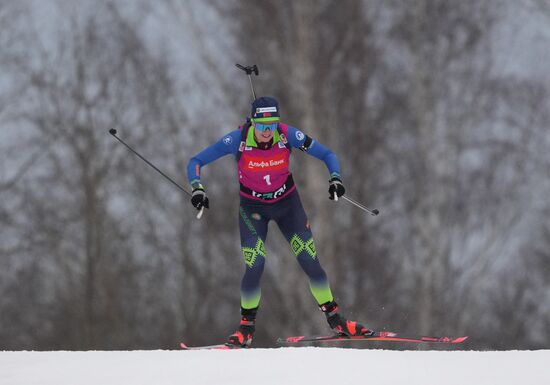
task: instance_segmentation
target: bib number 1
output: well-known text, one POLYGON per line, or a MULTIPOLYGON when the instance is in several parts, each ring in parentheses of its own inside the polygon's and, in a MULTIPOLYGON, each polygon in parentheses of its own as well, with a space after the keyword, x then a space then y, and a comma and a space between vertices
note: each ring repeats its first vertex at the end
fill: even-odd
POLYGON ((267 185, 271 185, 270 177, 269 173, 267 176, 266 174, 263 178, 266 182, 267 185))

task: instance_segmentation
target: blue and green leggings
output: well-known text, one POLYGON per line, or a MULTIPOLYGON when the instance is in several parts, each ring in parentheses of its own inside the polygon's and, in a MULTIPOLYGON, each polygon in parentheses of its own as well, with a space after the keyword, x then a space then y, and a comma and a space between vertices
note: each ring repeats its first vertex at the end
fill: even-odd
POLYGON ((274 220, 287 240, 302 269, 308 275, 310 290, 319 305, 333 300, 333 298, 326 274, 319 262, 308 221, 297 190, 294 190, 286 197, 274 203, 265 203, 245 198, 241 196, 239 222, 242 252, 246 266, 246 270, 241 283, 241 305, 243 309, 250 309, 258 307, 261 296, 260 280, 264 269, 266 254, 264 245, 267 235, 269 221, 274 220))

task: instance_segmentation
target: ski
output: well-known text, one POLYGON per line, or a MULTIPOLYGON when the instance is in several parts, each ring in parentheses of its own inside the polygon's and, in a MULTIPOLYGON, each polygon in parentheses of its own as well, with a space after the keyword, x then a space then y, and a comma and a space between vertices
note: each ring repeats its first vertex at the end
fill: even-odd
POLYGON ((349 336, 341 334, 310 336, 293 336, 284 338, 280 338, 276 341, 279 343, 287 343, 294 344, 314 342, 354 341, 388 341, 399 342, 422 343, 439 343, 454 344, 463 342, 468 338, 467 336, 459 337, 449 337, 445 336, 439 337, 417 336, 404 335, 397 333, 386 331, 382 331, 378 332, 373 332, 372 334, 360 336, 349 336))
POLYGON ((180 348, 184 350, 228 350, 239 349, 243 349, 243 347, 224 343, 224 344, 209 345, 203 346, 197 346, 191 347, 182 342, 180 342, 180 348))

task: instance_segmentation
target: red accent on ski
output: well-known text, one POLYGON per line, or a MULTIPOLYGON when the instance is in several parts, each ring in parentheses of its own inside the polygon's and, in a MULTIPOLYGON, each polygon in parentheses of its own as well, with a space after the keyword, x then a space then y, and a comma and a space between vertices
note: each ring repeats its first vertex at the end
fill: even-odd
POLYGON ((293 343, 301 341, 301 340, 306 337, 304 336, 297 336, 293 337, 288 337, 287 340, 289 342, 293 342, 293 343))
POLYGON ((465 341, 468 337, 469 336, 466 336, 462 337, 458 337, 453 340, 452 343, 460 343, 465 341))

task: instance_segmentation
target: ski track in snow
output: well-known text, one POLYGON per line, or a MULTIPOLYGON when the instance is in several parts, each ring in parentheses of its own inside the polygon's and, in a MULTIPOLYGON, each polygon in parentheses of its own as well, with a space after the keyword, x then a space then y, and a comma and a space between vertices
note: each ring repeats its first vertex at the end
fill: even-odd
POLYGON ((470 351, 398 351, 303 347, 299 348, 258 349, 219 351, 96 351, 74 352, 61 351, 53 352, 0 352, 0 385, 144 385, 187 384, 228 385, 233 384, 286 385, 334 383, 340 385, 352 384, 463 385, 550 385, 550 350, 482 352, 470 351))

